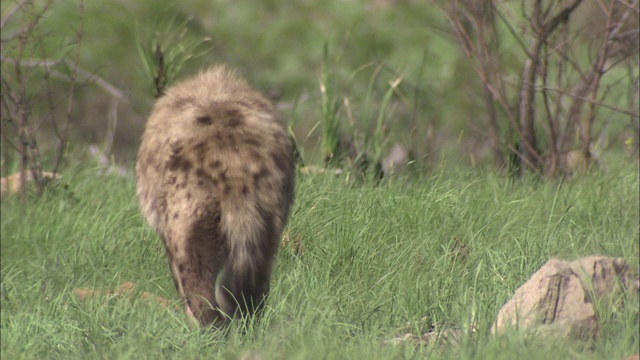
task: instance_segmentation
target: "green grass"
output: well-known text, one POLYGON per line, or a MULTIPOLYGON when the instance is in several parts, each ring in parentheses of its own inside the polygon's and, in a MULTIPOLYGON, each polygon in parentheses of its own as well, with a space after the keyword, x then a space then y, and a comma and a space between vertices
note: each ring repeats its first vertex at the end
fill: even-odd
POLYGON ((152 301, 103 296, 81 301, 73 294, 76 288, 114 289, 125 281, 136 282, 136 289, 179 302, 161 244, 139 215, 133 179, 95 176, 95 169, 76 169, 64 174, 63 185, 48 190, 41 199, 29 198, 23 204, 15 195, 1 199, 1 250, 2 269, 1 352, 2 359, 76 359, 237 358, 251 351, 265 359, 398 359, 402 358, 485 359, 579 359, 620 358, 639 351, 636 307, 604 318, 601 338, 593 346, 563 341, 545 343, 524 333, 493 337, 487 331, 502 304, 550 257, 573 259, 593 253, 623 257, 637 269, 639 248, 639 185, 637 167, 620 165, 605 174, 593 173, 581 178, 546 182, 528 179, 513 183, 496 175, 444 170, 428 177, 388 179, 377 185, 323 175, 299 176, 296 199, 288 229, 291 240, 299 236, 304 252, 296 253, 291 245, 281 249, 274 273, 271 296, 260 321, 234 324, 227 335, 191 330, 180 308, 161 309, 152 301), (422 317, 442 328, 467 328, 474 322, 477 332, 462 336, 459 346, 384 345, 408 321, 417 332, 422 317), (456 256, 452 251, 456 239, 467 246, 468 254, 456 256))

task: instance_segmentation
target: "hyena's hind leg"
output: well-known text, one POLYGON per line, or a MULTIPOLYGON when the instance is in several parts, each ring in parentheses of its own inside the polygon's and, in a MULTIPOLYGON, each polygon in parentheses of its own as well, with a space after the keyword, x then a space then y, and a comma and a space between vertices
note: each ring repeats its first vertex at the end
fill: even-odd
POLYGON ((255 235, 260 240, 252 239, 238 242, 231 245, 229 257, 224 267, 219 284, 216 290, 216 299, 220 307, 226 314, 235 318, 255 315, 263 307, 270 290, 270 280, 274 261, 277 251, 279 236, 272 223, 266 222, 262 231, 255 235))
POLYGON ((215 285, 217 277, 224 265, 228 252, 225 242, 218 230, 201 224, 192 225, 185 241, 176 241, 169 260, 176 287, 182 299, 187 316, 193 321, 204 326, 212 325, 219 326, 227 322, 228 317, 221 313, 215 298, 215 285))

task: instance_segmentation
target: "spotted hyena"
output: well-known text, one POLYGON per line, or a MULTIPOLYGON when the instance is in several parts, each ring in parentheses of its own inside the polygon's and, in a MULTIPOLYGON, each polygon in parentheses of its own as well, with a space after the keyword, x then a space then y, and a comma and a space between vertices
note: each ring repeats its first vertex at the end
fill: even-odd
POLYGON ((228 317, 252 314, 261 307, 268 293, 272 268, 283 229, 287 221, 294 190, 294 165, 292 147, 286 130, 279 120, 273 105, 265 98, 223 66, 215 66, 170 88, 157 102, 146 125, 137 159, 137 194, 143 215, 164 243, 175 285, 184 303, 186 313, 193 320, 203 325, 224 323, 228 317))

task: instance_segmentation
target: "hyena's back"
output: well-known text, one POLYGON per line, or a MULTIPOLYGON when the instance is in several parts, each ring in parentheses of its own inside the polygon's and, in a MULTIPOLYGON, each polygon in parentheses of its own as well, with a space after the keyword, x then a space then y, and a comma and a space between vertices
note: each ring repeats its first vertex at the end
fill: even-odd
POLYGON ((241 80, 235 78, 223 67, 214 67, 169 89, 156 103, 146 126, 136 164, 137 192, 143 214, 164 242, 176 287, 184 302, 187 315, 204 325, 224 322, 220 309, 230 317, 241 313, 250 314, 260 306, 268 292, 272 266, 283 228, 286 224, 294 188, 294 169, 291 145, 286 131, 277 118, 272 104, 241 80), (216 290, 216 280, 220 274, 220 280, 216 290))

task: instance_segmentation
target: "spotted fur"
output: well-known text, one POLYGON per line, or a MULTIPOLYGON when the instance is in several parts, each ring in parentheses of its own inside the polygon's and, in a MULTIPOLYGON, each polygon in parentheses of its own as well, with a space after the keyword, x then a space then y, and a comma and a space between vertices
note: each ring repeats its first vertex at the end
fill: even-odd
POLYGON ((156 103, 146 126, 136 163, 137 194, 144 217, 156 231, 164 244, 176 287, 183 301, 187 316, 201 325, 223 324, 231 317, 252 314, 261 307, 269 291, 270 278, 281 235, 287 220, 294 190, 294 166, 292 146, 287 133, 270 102, 223 66, 215 66, 168 89, 156 103))

